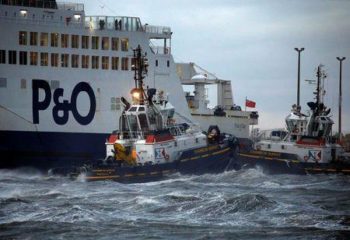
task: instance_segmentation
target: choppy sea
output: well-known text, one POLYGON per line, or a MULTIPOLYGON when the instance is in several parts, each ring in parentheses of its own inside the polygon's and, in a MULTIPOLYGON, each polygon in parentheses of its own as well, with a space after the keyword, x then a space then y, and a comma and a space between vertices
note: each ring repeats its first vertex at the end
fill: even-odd
POLYGON ((121 184, 113 181, 85 182, 83 178, 75 181, 62 177, 48 177, 33 170, 23 169, 21 170, 0 170, 0 239, 206 239, 350 239, 350 177, 341 175, 266 175, 259 169, 249 169, 227 172, 216 175, 191 176, 185 175, 174 175, 163 181, 140 184, 121 184))

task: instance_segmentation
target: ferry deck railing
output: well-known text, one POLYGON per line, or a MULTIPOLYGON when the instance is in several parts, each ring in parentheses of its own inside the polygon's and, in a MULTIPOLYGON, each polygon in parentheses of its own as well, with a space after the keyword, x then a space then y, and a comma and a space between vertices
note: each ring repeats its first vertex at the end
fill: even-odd
POLYGON ((85 27, 89 27, 91 29, 97 29, 102 30, 107 29, 111 30, 128 31, 144 31, 144 29, 139 18, 138 17, 114 16, 86 16, 85 19, 85 27))
MULTIPOLYGON (((93 30, 95 29, 104 30, 102 29, 134 32, 137 31, 149 33, 153 38, 170 38, 172 33, 170 27, 149 25, 148 24, 142 25, 140 20, 138 17, 116 16, 85 16, 85 18, 81 18, 76 19, 69 17, 59 19, 55 19, 52 14, 50 19, 45 18, 45 19, 34 17, 34 15, 24 14, 26 15, 8 16, 0 16, 0 19, 5 21, 18 22, 22 23, 29 22, 40 25, 48 25, 72 27, 80 28, 83 27, 93 30)), ((54 1, 45 1, 35 0, 31 1, 21 0, 0 0, 0 4, 4 5, 17 6, 30 7, 54 9, 77 11, 84 11, 84 4, 74 3, 57 3, 54 1)), ((153 48, 154 52, 161 54, 165 54, 170 53, 170 47, 164 48, 159 48, 153 48)))

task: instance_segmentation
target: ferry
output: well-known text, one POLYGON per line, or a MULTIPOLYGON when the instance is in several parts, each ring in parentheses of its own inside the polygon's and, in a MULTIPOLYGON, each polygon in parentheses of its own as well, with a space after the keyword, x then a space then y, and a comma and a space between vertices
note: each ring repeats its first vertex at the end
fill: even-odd
MULTIPOLYGON (((78 168, 69 175, 74 178, 82 176, 86 181, 107 180, 113 180, 124 183, 152 181, 162 179, 173 173, 194 174, 215 173, 233 169, 233 163, 238 151, 238 140, 232 135, 221 133, 218 126, 212 126, 208 129, 208 133, 204 134, 198 126, 191 122, 175 118, 175 109, 162 89, 150 88, 145 89, 143 81, 148 71, 148 60, 139 46, 134 52, 134 63, 131 67, 134 71, 134 78, 135 86, 130 92, 132 103, 122 98, 124 105, 122 114, 118 120, 112 117, 111 121, 116 121, 120 127, 110 135, 106 143, 106 155, 105 160, 98 162, 94 161, 90 164, 78 168)), ((60 169, 53 169, 54 173, 60 169)))
POLYGON ((92 159, 104 158, 105 150, 102 143, 107 138, 112 130, 118 128, 118 122, 110 119, 119 119, 123 109, 121 99, 133 86, 131 80, 134 74, 131 68, 134 61, 132 50, 139 45, 146 51, 149 64, 148 74, 144 81, 149 88, 157 87, 163 89, 173 103, 179 114, 191 118, 186 102, 180 80, 176 72, 176 65, 173 58, 171 44, 172 32, 170 27, 142 23, 139 17, 117 16, 89 16, 85 14, 84 5, 77 3, 61 3, 50 0, 0 0, 0 27, 1 31, 0 48, 0 168, 13 168, 27 166, 46 170, 54 167, 80 165, 92 159))
POLYGON ((261 132, 254 141, 252 148, 250 149, 241 150, 236 163, 239 168, 247 168, 260 166, 265 172, 274 174, 285 173, 307 174, 320 173, 335 173, 350 174, 350 158, 345 153, 344 149, 338 139, 332 137, 332 126, 334 123, 330 115, 331 109, 326 107, 324 103, 324 82, 326 75, 320 64, 317 69, 317 85, 315 93, 315 101, 306 103, 310 109, 306 114, 302 112, 300 106, 293 105, 291 112, 286 118, 286 129, 275 129, 261 132))
MULTIPOLYGON (((179 77, 178 65, 173 60, 171 40, 173 33, 170 27, 153 25, 141 22, 140 18, 125 16, 89 16, 85 14, 84 5, 79 3, 61 3, 51 0, 0 0, 0 27, 2 35, 0 42, 0 168, 33 167, 46 170, 63 166, 80 166, 94 159, 104 159, 105 155, 104 145, 99 144, 107 138, 112 130, 118 128, 118 123, 110 119, 119 119, 123 111, 122 96, 130 102, 131 98, 126 94, 133 86, 130 80, 134 74, 131 68, 134 62, 132 50, 139 45, 147 54, 149 64, 148 73, 144 80, 147 87, 163 89, 176 110, 176 115, 199 123, 205 132, 211 124, 193 118, 206 116, 198 115, 199 111, 194 112, 194 108, 189 108, 182 86, 184 78, 179 77)), ((248 139, 247 125, 251 120, 243 112, 235 111, 234 114, 244 114, 232 123, 224 124, 224 131, 237 135, 241 143, 248 139)), ((230 81, 222 82, 226 92, 231 90, 230 81)), ((217 121, 212 124, 222 125, 222 117, 217 121)), ((226 119, 232 119, 229 113, 226 119)), ((210 115, 217 119, 211 111, 210 115)))

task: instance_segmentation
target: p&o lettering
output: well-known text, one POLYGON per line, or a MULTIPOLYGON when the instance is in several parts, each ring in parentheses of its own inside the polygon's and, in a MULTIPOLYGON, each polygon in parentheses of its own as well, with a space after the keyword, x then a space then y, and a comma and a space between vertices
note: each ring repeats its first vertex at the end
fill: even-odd
MULTIPOLYGON (((64 92, 64 88, 58 88, 54 90, 53 94, 53 98, 54 106, 52 109, 52 115, 55 122, 60 125, 63 125, 67 123, 69 118, 69 111, 71 111, 75 120, 79 123, 83 125, 87 125, 93 120, 96 108, 96 101, 95 96, 93 90, 88 83, 84 82, 80 82, 73 89, 70 101, 63 99, 64 92), (79 112, 77 108, 77 98, 81 92, 85 92, 88 96, 90 101, 90 108, 88 113, 86 116, 82 116, 79 112)), ((33 104, 33 123, 38 125, 39 121, 39 112, 48 108, 51 102, 52 97, 50 85, 44 80, 34 79, 32 83, 33 99, 32 98, 33 104), (44 99, 39 99, 39 92, 40 88, 44 93, 44 99)))

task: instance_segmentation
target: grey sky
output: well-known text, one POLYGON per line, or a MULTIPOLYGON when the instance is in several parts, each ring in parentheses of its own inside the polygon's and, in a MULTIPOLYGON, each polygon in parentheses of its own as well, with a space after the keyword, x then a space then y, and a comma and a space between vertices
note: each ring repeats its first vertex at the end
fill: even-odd
MULTIPOLYGON (((329 76, 326 84, 327 90, 326 105, 332 108, 332 113, 336 122, 338 115, 338 94, 339 64, 335 57, 340 56, 348 57, 343 63, 343 129, 350 133, 350 1, 322 1, 318 0, 298 1, 266 1, 258 0, 254 1, 204 0, 176 0, 171 1, 161 0, 148 1, 144 0, 85 0, 85 10, 87 15, 122 15, 140 17, 142 22, 157 25, 171 26, 173 32, 172 45, 172 52, 177 62, 194 62, 223 79, 232 80, 235 104, 244 105, 245 96, 257 102, 257 109, 260 114, 260 128, 284 127, 284 117, 288 114, 292 104, 296 102, 297 54, 294 47, 306 47, 301 56, 301 75, 302 83, 301 98, 302 108, 306 110, 305 103, 311 100, 313 88, 305 83, 303 79, 315 79, 315 69, 319 63, 324 64, 329 76)), ((336 124, 334 130, 338 130, 336 124)))

